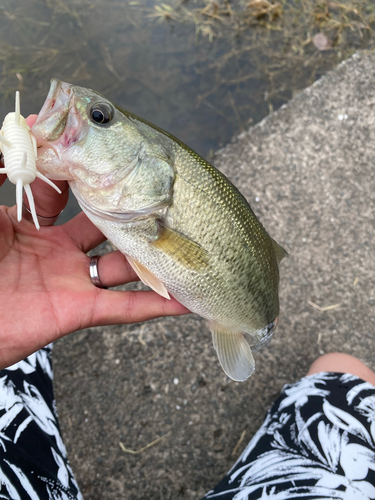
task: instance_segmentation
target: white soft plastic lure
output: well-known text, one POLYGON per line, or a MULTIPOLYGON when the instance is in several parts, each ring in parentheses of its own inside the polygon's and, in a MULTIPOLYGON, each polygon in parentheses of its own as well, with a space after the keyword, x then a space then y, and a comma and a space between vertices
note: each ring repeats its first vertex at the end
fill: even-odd
POLYGON ((16 185, 17 220, 21 222, 22 216, 22 190, 25 189, 30 209, 35 226, 39 230, 40 228, 37 216, 32 192, 29 184, 34 181, 37 176, 52 187, 61 195, 61 190, 49 179, 37 171, 36 165, 37 151, 37 146, 35 138, 31 133, 25 119, 20 113, 20 101, 19 92, 17 91, 15 97, 15 112, 8 113, 5 118, 0 133, 0 149, 3 154, 3 159, 5 168, 0 168, 0 174, 6 174, 11 182, 16 185))

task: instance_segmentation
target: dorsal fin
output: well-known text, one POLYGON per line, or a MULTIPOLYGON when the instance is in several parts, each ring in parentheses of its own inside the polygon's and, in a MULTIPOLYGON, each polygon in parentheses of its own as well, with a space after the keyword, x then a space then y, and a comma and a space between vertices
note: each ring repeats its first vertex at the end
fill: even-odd
POLYGON ((281 260, 286 256, 288 256, 288 254, 275 240, 271 238, 274 250, 276 255, 277 263, 280 264, 281 260))

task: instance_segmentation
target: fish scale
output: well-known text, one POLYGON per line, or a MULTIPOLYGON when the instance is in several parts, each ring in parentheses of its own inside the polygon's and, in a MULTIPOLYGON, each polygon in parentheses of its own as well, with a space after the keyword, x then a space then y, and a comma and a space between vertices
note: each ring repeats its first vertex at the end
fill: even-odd
MULTIPOLYGON (((277 293, 278 268, 272 241, 252 212, 247 211, 245 222, 237 223, 236 214, 243 211, 246 206, 240 193, 232 187, 223 175, 208 164, 209 169, 207 167, 199 177, 199 169, 194 179, 189 162, 181 158, 181 162, 176 161, 181 182, 176 183, 174 193, 174 205, 171 209, 171 214, 174 214, 174 207, 186 206, 189 200, 194 200, 196 185, 200 186, 202 191, 206 193, 208 199, 203 202, 214 219, 209 225, 203 224, 200 218, 192 220, 190 211, 185 210, 182 214, 186 216, 181 220, 173 216, 174 221, 179 230, 183 231, 207 248, 212 257, 217 256, 218 264, 226 263, 223 255, 232 261, 231 273, 235 278, 233 286, 240 277, 245 277, 243 285, 232 289, 232 297, 237 304, 230 305, 228 313, 233 312, 233 308, 238 309, 238 305, 244 303, 246 310, 241 314, 248 316, 255 309, 248 307, 249 300, 242 297, 236 299, 235 295, 240 293, 254 283, 254 272, 251 278, 246 279, 245 268, 253 269, 251 264, 266 268, 266 274, 271 281, 269 289, 270 295, 277 293), (210 184, 207 174, 207 170, 210 177, 214 176, 215 180, 220 179, 220 186, 225 186, 225 190, 207 190, 210 184), (234 210, 226 210, 222 204, 227 191, 231 194, 231 206, 234 210), (232 233, 230 238, 221 237, 218 233, 218 228, 227 233, 232 227, 232 233), (245 258, 247 252, 253 255, 257 254, 257 259, 250 262, 245 258), (221 211, 208 208, 208 203, 221 207, 221 211), (239 258, 240 251, 244 254, 243 258, 239 258), (188 185, 193 185, 192 190, 188 190, 188 185), (180 185, 186 181, 187 185, 180 185), (187 171, 187 179, 184 178, 187 171)), ((271 308, 269 315, 269 322, 277 315, 278 311, 271 308)), ((195 197, 198 205, 202 206, 202 199, 195 197)), ((268 302, 263 300, 262 303, 265 309, 269 307, 268 302)), ((262 289, 266 291, 268 287, 259 287, 258 294, 262 289)), ((195 207, 191 207, 191 212, 195 212, 195 207)))
POLYGON ((252 350, 267 342, 275 329, 279 312, 278 288, 279 284, 279 263, 286 253, 267 233, 242 195, 221 172, 172 135, 126 111, 121 111, 100 95, 88 89, 53 80, 45 103, 32 130, 39 144, 38 169, 53 179, 67 179, 82 208, 90 219, 117 248, 125 254, 136 273, 144 283, 166 298, 174 297, 192 311, 207 319, 218 358, 226 374, 234 380, 245 381, 255 369, 252 350))

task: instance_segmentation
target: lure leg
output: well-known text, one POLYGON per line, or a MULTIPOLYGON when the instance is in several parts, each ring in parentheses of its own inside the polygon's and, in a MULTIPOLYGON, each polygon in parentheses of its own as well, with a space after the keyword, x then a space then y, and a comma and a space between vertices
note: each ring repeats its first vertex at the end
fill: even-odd
POLYGON ((38 221, 36 212, 35 207, 35 205, 32 192, 30 186, 31 185, 25 185, 25 187, 24 187, 29 203, 30 211, 32 215, 33 220, 35 225, 38 230, 40 229, 40 226, 38 221))
POLYGON ((16 185, 16 195, 17 215, 17 219, 19 223, 22 219, 22 198, 23 184, 22 179, 18 178, 16 185))
POLYGON ((0 143, 4 144, 6 147, 10 148, 12 145, 12 143, 0 134, 0 143))
POLYGON ((49 179, 45 176, 39 172, 37 172, 35 176, 41 179, 56 190, 59 194, 61 194, 61 190, 49 179))

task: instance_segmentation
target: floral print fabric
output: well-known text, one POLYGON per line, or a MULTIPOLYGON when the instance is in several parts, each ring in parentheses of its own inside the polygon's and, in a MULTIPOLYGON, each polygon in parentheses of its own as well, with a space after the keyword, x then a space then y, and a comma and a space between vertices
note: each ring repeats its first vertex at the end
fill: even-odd
POLYGON ((51 347, 48 346, 18 363, 0 372, 0 499, 19 500, 83 500, 67 459, 66 450, 60 432, 55 405, 52 382, 51 347))
POLYGON ((206 495, 204 500, 278 500, 297 499, 316 500, 320 499, 365 500, 375 499, 375 386, 352 375, 322 372, 304 378, 294 384, 285 386, 281 395, 269 411, 263 424, 246 448, 235 465, 217 487, 206 495))
MULTIPOLYGON (((375 499, 375 387, 352 375, 323 372, 306 377, 294 384, 285 386, 281 395, 269 411, 263 424, 248 445, 235 465, 218 486, 207 494, 204 500, 282 500, 295 499, 318 500, 322 499, 363 500, 375 499)), ((83 500, 68 462, 58 423, 52 386, 51 347, 48 346, 0 373, 0 499, 15 500, 83 500)))

